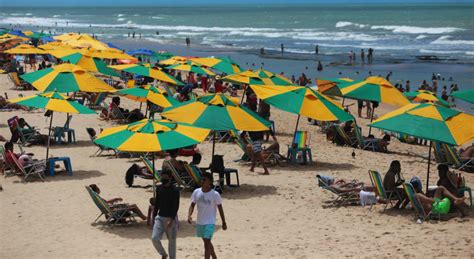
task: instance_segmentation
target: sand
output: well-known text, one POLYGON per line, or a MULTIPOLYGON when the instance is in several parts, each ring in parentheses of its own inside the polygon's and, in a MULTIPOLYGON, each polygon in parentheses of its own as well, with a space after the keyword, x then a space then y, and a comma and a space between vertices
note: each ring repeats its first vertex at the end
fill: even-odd
MULTIPOLYGON (((390 257, 474 257, 473 246, 473 210, 469 209, 470 216, 463 219, 457 217, 447 221, 416 224, 413 210, 396 211, 390 209, 384 210, 382 204, 377 205, 371 210, 367 207, 356 206, 334 207, 329 203, 335 196, 318 187, 315 178, 315 174, 326 174, 349 179, 359 179, 369 183, 368 169, 379 170, 383 176, 387 170, 391 160, 396 159, 401 160, 403 177, 409 179, 416 174, 425 182, 427 161, 421 157, 428 154, 428 147, 408 145, 393 139, 389 147, 392 153, 386 154, 355 149, 356 159, 351 158, 352 148, 335 146, 327 141, 316 126, 308 125, 306 118, 300 121, 300 129, 309 131, 314 163, 306 166, 296 165, 270 168, 271 176, 263 176, 249 171, 249 165, 232 162, 242 154, 235 144, 219 143, 216 149, 218 154, 223 154, 227 167, 238 168, 240 177, 241 188, 227 188, 222 196, 228 229, 223 232, 219 218, 213 242, 219 258, 280 258, 365 257, 377 256, 390 257)), ((122 197, 127 203, 135 203, 146 213, 148 209, 148 200, 152 195, 151 189, 127 188, 124 181, 125 171, 138 160, 111 156, 91 157, 96 150, 90 141, 85 128, 92 127, 96 129, 110 127, 115 124, 99 120, 96 115, 76 115, 70 125, 76 132, 77 144, 52 146, 50 154, 54 156, 68 156, 72 159, 73 177, 62 174, 46 178, 46 182, 32 181, 21 183, 18 177, 0 178, 0 183, 4 189, 0 194, 0 258, 143 258, 157 255, 150 241, 151 228, 139 219, 138 225, 110 227, 103 224, 104 217, 96 224, 92 224, 99 212, 83 187, 93 183, 98 184, 105 198, 122 197)), ((183 191, 179 211, 178 258, 199 258, 203 256, 203 245, 201 240, 195 236, 195 227, 185 222, 191 195, 191 191, 183 191)), ((282 152, 286 152, 286 145, 290 143, 297 116, 272 108, 272 114, 282 152)), ((48 119, 40 112, 13 111, 0 113, 0 135, 11 137, 5 120, 17 114, 39 128, 43 134, 47 134, 48 119)), ((11 99, 19 94, 30 95, 35 91, 16 91, 10 89, 13 85, 6 75, 0 75, 0 92, 7 92, 11 99)), ((202 165, 209 165, 211 142, 205 142, 199 145, 204 154, 202 165)), ((45 157, 45 146, 33 146, 24 149, 39 158, 45 157)), ((53 125, 62 126, 67 115, 56 113, 53 125)), ((383 104, 376 114, 381 114, 395 108, 383 104)), ((122 98, 122 103, 128 107, 138 107, 137 103, 122 98)), ((464 174, 468 185, 474 182, 474 174, 464 174)), ((134 184, 147 185, 151 182, 137 178, 134 184)), ((430 181, 435 184, 437 173, 433 168, 430 181)), ((358 121, 365 129, 368 119, 363 119, 358 121)), ((356 115, 354 104, 350 110, 356 115)), ((381 133, 375 129, 376 136, 381 133)))

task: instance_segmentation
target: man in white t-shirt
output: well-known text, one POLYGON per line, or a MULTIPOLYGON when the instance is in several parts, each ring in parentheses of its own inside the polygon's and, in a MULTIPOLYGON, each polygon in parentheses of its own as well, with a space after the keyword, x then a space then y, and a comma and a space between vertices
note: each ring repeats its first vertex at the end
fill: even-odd
POLYGON ((192 202, 189 209, 188 218, 188 222, 192 224, 192 215, 196 204, 198 213, 197 218, 197 236, 202 238, 204 242, 205 254, 205 259, 213 258, 217 258, 211 240, 214 232, 216 219, 216 210, 219 209, 219 213, 222 221, 222 229, 225 230, 227 229, 224 213, 221 200, 219 193, 212 189, 211 186, 213 179, 212 174, 203 172, 201 184, 202 187, 195 190, 190 198, 192 202))

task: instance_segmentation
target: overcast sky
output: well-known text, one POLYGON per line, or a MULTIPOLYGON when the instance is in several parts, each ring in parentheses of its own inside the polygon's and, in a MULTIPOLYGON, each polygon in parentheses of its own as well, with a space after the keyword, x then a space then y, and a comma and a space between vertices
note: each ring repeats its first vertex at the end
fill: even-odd
POLYGON ((174 1, 164 0, 136 0, 132 1, 128 0, 0 0, 0 8, 4 6, 131 6, 135 7, 146 6, 158 6, 187 5, 232 4, 286 4, 303 3, 305 4, 316 3, 392 3, 396 2, 411 3, 474 3, 474 0, 178 0, 174 1))

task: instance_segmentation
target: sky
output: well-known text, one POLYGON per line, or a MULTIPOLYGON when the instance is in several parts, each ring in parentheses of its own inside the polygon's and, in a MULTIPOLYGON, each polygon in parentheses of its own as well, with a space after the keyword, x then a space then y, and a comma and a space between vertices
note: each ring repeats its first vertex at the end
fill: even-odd
POLYGON ((223 3, 230 4, 288 4, 301 3, 305 4, 318 3, 369 3, 392 3, 396 2, 411 3, 462 3, 474 3, 474 0, 223 0, 178 0, 174 1, 164 0, 136 0, 132 1, 128 0, 0 0, 0 7, 13 6, 133 6, 135 7, 146 6, 195 5, 193 6, 217 4, 222 5, 223 3))

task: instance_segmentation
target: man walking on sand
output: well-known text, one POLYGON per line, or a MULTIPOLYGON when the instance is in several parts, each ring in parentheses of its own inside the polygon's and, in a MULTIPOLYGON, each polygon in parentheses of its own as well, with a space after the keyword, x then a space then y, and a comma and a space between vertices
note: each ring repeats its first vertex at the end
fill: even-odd
POLYGON ((216 208, 218 208, 222 223, 222 229, 225 230, 227 229, 221 198, 218 192, 217 192, 210 187, 213 182, 212 174, 203 172, 201 184, 201 188, 195 189, 191 197, 192 202, 189 208, 188 217, 188 223, 192 225, 192 215, 195 207, 197 204, 197 227, 196 225, 197 232, 197 236, 203 239, 204 245, 204 258, 209 259, 211 258, 216 259, 217 257, 211 240, 214 232, 216 219, 216 208))
POLYGON ((163 259, 167 259, 169 254, 170 259, 176 259, 176 248, 177 226, 175 221, 179 206, 179 201, 180 197, 179 190, 171 183, 171 172, 164 170, 160 175, 162 184, 156 188, 156 195, 154 203, 154 215, 156 215, 152 235, 152 242, 157 252, 161 255, 163 259), (162 245, 161 239, 165 232, 168 240, 168 254, 166 252, 162 245))

